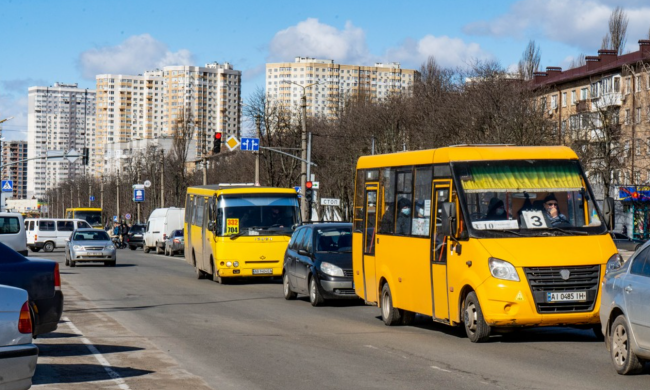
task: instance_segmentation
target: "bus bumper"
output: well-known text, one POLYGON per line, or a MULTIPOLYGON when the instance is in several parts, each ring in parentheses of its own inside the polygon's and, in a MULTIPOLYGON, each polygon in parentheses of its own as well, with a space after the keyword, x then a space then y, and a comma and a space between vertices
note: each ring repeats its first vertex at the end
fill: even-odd
POLYGON ((519 327, 542 326, 586 325, 599 323, 599 296, 594 305, 593 310, 585 312, 539 314, 530 289, 525 280, 518 282, 501 280, 490 277, 482 284, 476 290, 483 315, 487 324, 494 327, 519 327))
POLYGON ((282 276, 282 264, 278 262, 278 264, 253 268, 223 268, 219 269, 219 275, 222 277, 269 277, 282 276))

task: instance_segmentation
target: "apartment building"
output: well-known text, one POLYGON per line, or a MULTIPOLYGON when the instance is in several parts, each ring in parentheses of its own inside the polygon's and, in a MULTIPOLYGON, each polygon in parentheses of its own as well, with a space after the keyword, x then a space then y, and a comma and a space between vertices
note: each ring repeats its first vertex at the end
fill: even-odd
MULTIPOLYGON (((148 143, 132 142, 144 139, 152 140, 162 138, 173 139, 181 122, 193 128, 191 144, 194 150, 189 154, 196 160, 211 154, 215 132, 222 132, 225 137, 230 135, 239 136, 241 123, 241 71, 235 70, 231 64, 213 62, 202 67, 194 66, 169 66, 159 70, 150 71, 138 76, 122 75, 97 75, 98 100, 97 105, 97 149, 94 164, 97 168, 97 175, 117 172, 131 158, 138 147, 148 143)), ((160 145, 172 145, 168 141, 160 145)))
POLYGON ((27 199, 27 163, 28 153, 27 141, 1 141, 2 148, 0 152, 2 171, 2 180, 13 180, 13 192, 11 195, 13 199, 27 199))
POLYGON ((581 155, 583 165, 589 177, 597 197, 611 196, 618 200, 618 206, 622 214, 618 228, 624 226, 637 237, 649 238, 650 220, 650 40, 639 40, 639 51, 617 56, 616 50, 599 50, 598 55, 585 57, 586 65, 563 71, 558 67, 548 67, 542 72, 536 72, 532 85, 540 93, 539 102, 556 128, 559 143, 569 145, 581 155))
POLYGON ((78 84, 56 83, 52 86, 36 86, 28 88, 28 131, 27 135, 28 155, 27 173, 28 177, 27 194, 28 199, 34 196, 39 199, 43 198, 47 191, 78 175, 86 173, 93 174, 92 166, 83 166, 81 157, 72 163, 65 159, 57 161, 45 158, 49 150, 66 152, 74 149, 80 153, 84 147, 90 147, 91 154, 95 147, 95 90, 78 88, 78 84))
POLYGON ((337 64, 332 60, 318 59, 306 57, 296 57, 294 62, 282 63, 270 63, 266 65, 266 95, 268 100, 277 102, 286 107, 296 108, 300 106, 303 93, 306 98, 306 109, 309 115, 326 118, 336 116, 345 103, 346 99, 356 96, 367 96, 374 101, 380 101, 387 98, 392 94, 399 93, 410 94, 418 72, 410 69, 402 69, 399 63, 377 63, 373 66, 349 65, 337 64))

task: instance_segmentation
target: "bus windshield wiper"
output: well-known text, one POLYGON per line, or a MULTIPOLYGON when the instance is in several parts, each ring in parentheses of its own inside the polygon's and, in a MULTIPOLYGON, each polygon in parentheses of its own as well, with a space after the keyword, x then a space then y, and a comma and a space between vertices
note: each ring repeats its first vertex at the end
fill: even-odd
POLYGON ((526 236, 518 231, 513 230, 509 229, 491 229, 492 231, 505 232, 513 234, 519 236, 526 236))
POLYGON ((233 240, 247 233, 252 229, 255 229, 255 227, 251 227, 249 228, 241 229, 238 233, 230 235, 230 239, 233 240))
POLYGON ((564 229, 557 227, 549 227, 546 229, 542 229, 545 230, 549 231, 548 230, 561 232, 567 234, 571 234, 588 235, 588 233, 583 231, 574 230, 570 230, 564 229))

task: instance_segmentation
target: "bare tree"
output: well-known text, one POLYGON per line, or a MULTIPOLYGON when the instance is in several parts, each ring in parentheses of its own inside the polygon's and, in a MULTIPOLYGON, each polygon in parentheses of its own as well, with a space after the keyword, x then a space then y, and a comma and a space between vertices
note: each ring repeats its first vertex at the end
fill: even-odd
POLYGON ((573 58, 570 65, 569 64, 569 68, 575 68, 580 67, 586 65, 585 53, 582 53, 577 56, 578 57, 573 58))
POLYGON ((611 13, 608 24, 608 33, 603 38, 601 48, 604 49, 616 50, 619 55, 623 54, 626 41, 626 36, 629 19, 625 11, 618 5, 611 13))
POLYGON ((522 54, 522 56, 518 64, 518 72, 521 78, 525 80, 532 80, 534 72, 538 71, 541 60, 541 54, 539 45, 536 44, 534 40, 530 40, 526 48, 522 54))

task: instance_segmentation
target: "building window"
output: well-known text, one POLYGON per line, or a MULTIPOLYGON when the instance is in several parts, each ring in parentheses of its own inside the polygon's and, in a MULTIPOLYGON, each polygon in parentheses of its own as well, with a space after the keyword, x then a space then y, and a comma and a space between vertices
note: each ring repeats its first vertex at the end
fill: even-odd
POLYGON ((631 77, 626 77, 625 80, 625 94, 629 94, 631 91, 631 77))
POLYGON ((557 98, 558 96, 554 94, 554 95, 551 96, 551 109, 556 109, 557 107, 557 98))
POLYGON ((625 124, 628 125, 630 124, 630 109, 626 109, 625 112, 625 124))
POLYGON ((636 139, 635 142, 635 154, 636 156, 640 156, 641 154, 641 146, 642 142, 641 139, 636 139))
POLYGON ((574 105, 576 104, 576 92, 574 89, 571 93, 571 104, 574 105))
POLYGON ((637 75, 635 79, 635 92, 640 92, 641 90, 641 76, 639 75, 637 75))
POLYGON ((641 122, 641 109, 639 106, 636 110, 635 121, 637 124, 641 122))
POLYGON ((639 172, 635 172, 634 175, 634 183, 632 183, 636 185, 641 184, 641 173, 639 172))
POLYGON ((564 92, 562 94, 562 101, 561 103, 562 107, 566 107, 567 105, 566 101, 567 99, 567 94, 568 93, 564 92))
POLYGON ((620 77, 615 77, 613 78, 614 92, 620 92, 620 77))
POLYGON ((584 87, 586 88, 582 88, 580 92, 580 99, 581 101, 585 101, 587 98, 587 94, 588 88, 584 87))

